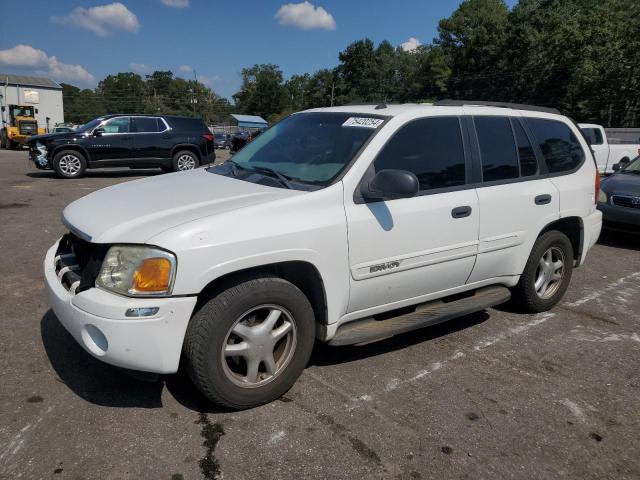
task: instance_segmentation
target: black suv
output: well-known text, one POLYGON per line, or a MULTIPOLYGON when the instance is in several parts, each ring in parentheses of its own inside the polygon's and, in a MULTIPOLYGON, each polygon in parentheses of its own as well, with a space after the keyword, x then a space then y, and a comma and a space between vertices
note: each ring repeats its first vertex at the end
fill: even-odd
POLYGON ((29 142, 30 158, 38 169, 53 169, 62 178, 80 178, 87 168, 116 167, 144 168, 159 167, 166 171, 181 171, 197 168, 200 164, 212 162, 215 158, 214 136, 206 126, 202 119, 172 116, 146 115, 119 115, 102 116, 89 122, 73 132, 32 136, 29 142))

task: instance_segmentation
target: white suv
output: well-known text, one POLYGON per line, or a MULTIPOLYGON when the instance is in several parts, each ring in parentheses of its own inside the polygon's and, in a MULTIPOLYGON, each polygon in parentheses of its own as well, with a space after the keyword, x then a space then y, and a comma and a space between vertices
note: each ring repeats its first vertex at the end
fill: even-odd
POLYGON ((129 182, 97 191, 69 205, 62 215, 69 232, 47 252, 44 267, 50 300, 61 323, 89 353, 110 364, 155 373, 176 373, 182 360, 192 380, 209 399, 231 408, 245 408, 271 401, 287 391, 304 369, 316 338, 332 345, 361 344, 423 327, 513 299, 526 311, 539 312, 551 308, 566 292, 574 266, 580 266, 601 232, 601 213, 595 208, 600 182, 589 147, 575 124, 555 111, 507 104, 485 105, 444 102, 420 105, 347 106, 312 110, 294 114, 269 129, 223 165, 129 182))

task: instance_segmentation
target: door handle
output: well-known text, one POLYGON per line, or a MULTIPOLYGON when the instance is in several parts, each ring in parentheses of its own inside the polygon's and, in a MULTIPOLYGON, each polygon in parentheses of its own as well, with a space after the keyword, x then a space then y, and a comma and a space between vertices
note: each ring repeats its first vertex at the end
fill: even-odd
POLYGON ((462 206, 454 208, 451 212, 451 214, 454 219, 457 219, 467 217, 471 214, 472 210, 473 209, 469 206, 462 206))
POLYGON ((550 194, 543 194, 535 197, 535 204, 538 205, 545 205, 551 203, 552 197, 550 194))

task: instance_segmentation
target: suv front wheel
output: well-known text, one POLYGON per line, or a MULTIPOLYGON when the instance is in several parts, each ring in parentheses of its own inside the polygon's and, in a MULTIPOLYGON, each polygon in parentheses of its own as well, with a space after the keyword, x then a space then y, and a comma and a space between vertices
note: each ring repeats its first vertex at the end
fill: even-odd
POLYGON ((304 369, 310 357, 315 337, 315 320, 313 310, 307 298, 296 286, 281 278, 270 276, 250 277, 211 297, 191 319, 184 342, 187 370, 196 387, 210 400, 227 408, 236 409, 251 408, 277 399, 290 389, 304 369))
POLYGON ((561 300, 569 285, 572 274, 574 258, 572 244, 568 237, 560 231, 548 231, 540 236, 536 241, 518 284, 512 291, 514 301, 527 311, 536 313, 549 310, 561 300))
POLYGON ((173 170, 177 172, 180 171, 185 171, 194 169, 199 166, 199 161, 197 156, 192 152, 187 150, 183 150, 176 153, 173 158, 173 170))
POLYGON ((56 154, 53 159, 53 167, 55 171, 60 177, 70 179, 83 177, 87 165, 85 157, 79 152, 72 150, 65 150, 56 154))

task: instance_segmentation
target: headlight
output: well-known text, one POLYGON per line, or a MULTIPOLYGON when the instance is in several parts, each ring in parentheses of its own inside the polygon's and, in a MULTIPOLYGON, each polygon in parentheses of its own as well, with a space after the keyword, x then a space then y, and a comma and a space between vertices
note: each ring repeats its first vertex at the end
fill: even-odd
POLYGON ((96 283, 103 288, 121 294, 133 296, 165 296, 171 294, 176 268, 176 257, 172 253, 152 247, 140 246, 124 246, 112 246, 108 251, 103 261, 100 273, 96 283))
POLYGON ((43 144, 38 141, 37 140, 35 147, 36 145, 36 149, 42 154, 40 155, 46 156, 47 152, 47 147, 43 144))
POLYGON ((606 193, 601 189, 600 188, 598 195, 598 203, 608 203, 608 197, 606 193))

